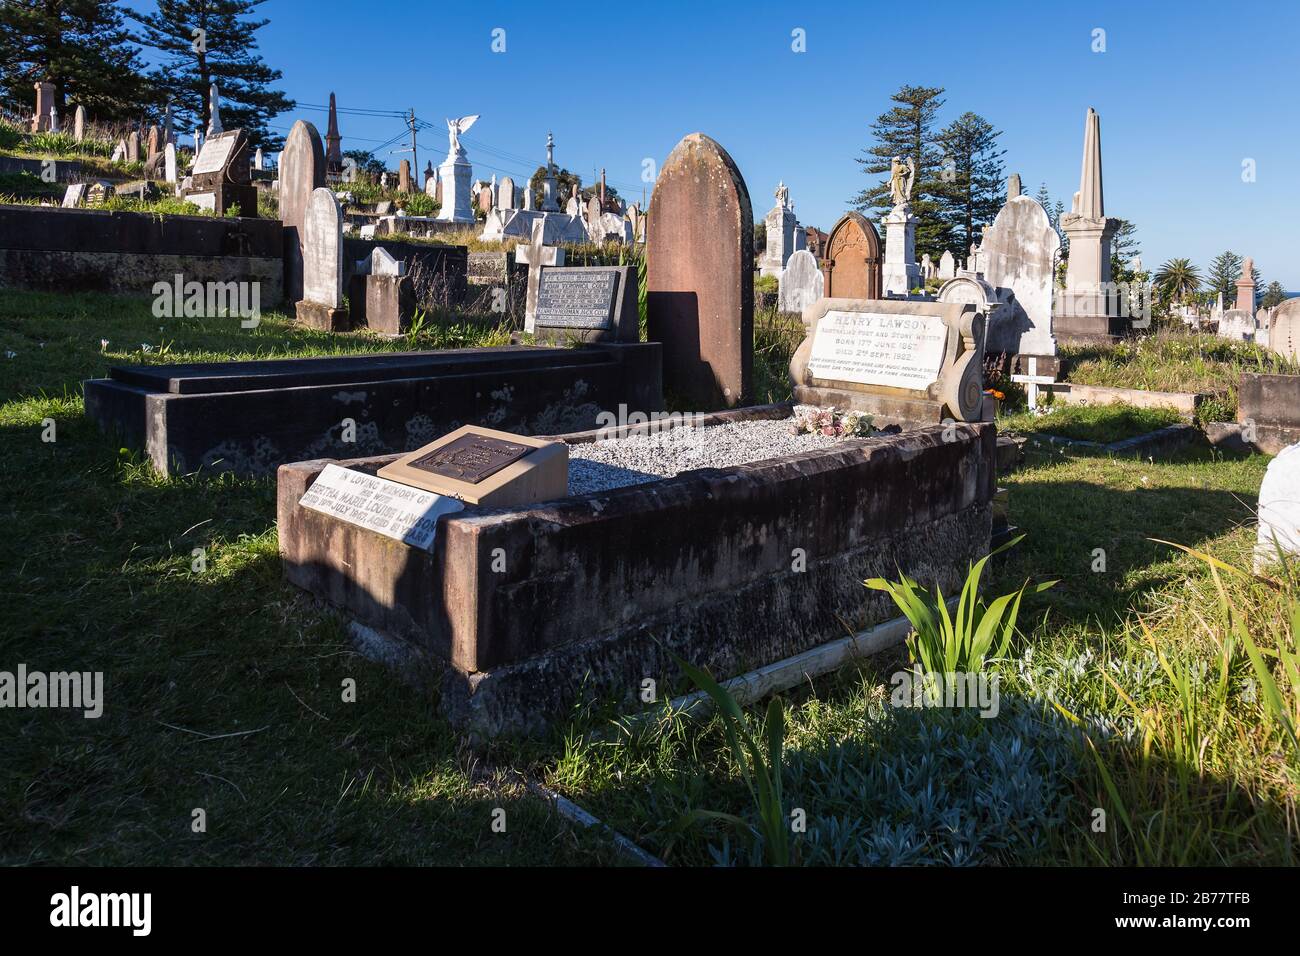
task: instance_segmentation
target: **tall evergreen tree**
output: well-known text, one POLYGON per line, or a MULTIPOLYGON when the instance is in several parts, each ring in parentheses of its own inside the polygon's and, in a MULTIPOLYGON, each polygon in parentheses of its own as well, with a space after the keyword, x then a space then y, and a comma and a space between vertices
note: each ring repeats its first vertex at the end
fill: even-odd
POLYGON ((1212 301, 1217 295, 1222 294, 1226 308, 1232 308, 1236 297, 1236 282, 1240 278, 1244 262, 1243 258, 1231 250, 1227 250, 1217 256, 1211 261, 1205 281, 1206 290, 1212 301))
POLYGON ((12 109, 34 110, 36 82, 48 81, 55 85, 55 106, 65 119, 74 103, 84 106, 91 117, 105 121, 136 118, 157 98, 125 22, 124 12, 114 0, 5 0, 0 5, 0 102, 12 109))
POLYGON ((1286 300, 1287 296, 1286 292, 1277 280, 1270 282, 1260 299, 1259 308, 1273 308, 1286 300))
POLYGON ((157 12, 134 15, 144 28, 144 42, 162 53, 165 61, 153 76, 172 102, 180 122, 207 127, 210 119, 209 89, 212 82, 218 85, 222 124, 226 129, 242 128, 248 132, 252 145, 278 150, 283 138, 270 132, 266 124, 271 117, 292 109, 295 104, 270 84, 282 77, 282 73, 267 66, 258 54, 255 33, 270 21, 263 19, 244 19, 266 0, 157 0, 157 12))
POLYGON ((1000 133, 980 115, 967 111, 950 124, 939 134, 938 143, 943 152, 938 199, 943 217, 949 225, 950 249, 957 258, 965 257, 978 232, 995 218, 1005 200, 1004 165, 1001 158, 1005 153, 996 141, 1000 133))
POLYGON ((915 253, 918 259, 927 252, 936 262, 949 244, 950 224, 939 216, 943 183, 940 179, 943 157, 934 128, 937 113, 942 104, 942 88, 904 86, 890 98, 896 105, 880 116, 871 126, 875 144, 863 151, 864 156, 854 159, 868 176, 884 176, 879 182, 866 188, 849 202, 860 211, 872 211, 879 220, 893 208, 889 186, 889 175, 892 157, 911 157, 916 167, 916 177, 911 202, 913 212, 918 218, 915 253))
POLYGON ((1062 266, 1068 259, 1069 249, 1068 239, 1061 228, 1061 218, 1066 210, 1063 202, 1052 198, 1045 183, 1042 183, 1035 198, 1043 207, 1048 217, 1051 226, 1057 232, 1061 239, 1061 262, 1062 266))
POLYGON ((1136 277, 1129 266, 1133 258, 1140 255, 1140 244, 1136 236, 1136 225, 1127 219, 1119 219, 1120 224, 1113 235, 1111 246, 1111 269, 1113 282, 1130 282, 1136 277))

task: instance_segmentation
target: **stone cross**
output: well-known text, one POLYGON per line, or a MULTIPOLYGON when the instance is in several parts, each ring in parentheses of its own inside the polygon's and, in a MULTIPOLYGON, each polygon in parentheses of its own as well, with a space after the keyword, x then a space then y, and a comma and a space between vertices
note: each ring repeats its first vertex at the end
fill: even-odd
POLYGON ((563 266, 565 261, 565 253, 562 248, 548 247, 543 244, 545 219, 538 219, 532 225, 532 243, 527 246, 521 243, 515 247, 515 260, 517 264, 527 264, 529 270, 525 311, 525 331, 531 332, 535 331, 536 314, 542 268, 563 266))

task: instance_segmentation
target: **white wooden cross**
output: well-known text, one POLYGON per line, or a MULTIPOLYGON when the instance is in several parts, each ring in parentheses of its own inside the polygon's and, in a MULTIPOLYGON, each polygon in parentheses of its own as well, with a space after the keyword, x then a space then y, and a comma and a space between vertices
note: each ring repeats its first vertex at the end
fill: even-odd
POLYGON ((1037 357, 1031 356, 1027 358, 1028 374, 1020 375, 1010 375, 1010 381, 1025 384, 1029 409, 1033 411, 1037 407, 1039 395, 1039 386, 1054 384, 1056 380, 1054 376, 1037 374, 1037 357))
POLYGON ((515 260, 517 264, 528 264, 529 270, 525 311, 525 332, 535 332, 537 306, 542 268, 549 267, 563 266, 565 262, 565 253, 562 248, 545 246, 543 242, 545 219, 540 217, 532 224, 532 241, 530 245, 518 244, 515 249, 515 260))

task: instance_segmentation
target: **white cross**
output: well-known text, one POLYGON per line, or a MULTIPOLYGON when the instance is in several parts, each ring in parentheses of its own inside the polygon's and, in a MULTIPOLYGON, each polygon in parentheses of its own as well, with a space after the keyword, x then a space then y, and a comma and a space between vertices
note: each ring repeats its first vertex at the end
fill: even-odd
POLYGON ((1010 375, 1010 381, 1025 384, 1029 409, 1033 411, 1037 407, 1039 395, 1039 386, 1054 384, 1056 380, 1053 376, 1041 376, 1037 374, 1037 358, 1032 356, 1027 358, 1028 374, 1024 375, 1010 375))
POLYGON ((529 270, 525 311, 525 332, 535 332, 537 303, 540 286, 540 280, 543 267, 563 266, 565 261, 565 253, 562 248, 545 246, 543 242, 545 219, 538 218, 532 225, 532 245, 518 244, 515 249, 515 260, 517 264, 528 264, 529 270))

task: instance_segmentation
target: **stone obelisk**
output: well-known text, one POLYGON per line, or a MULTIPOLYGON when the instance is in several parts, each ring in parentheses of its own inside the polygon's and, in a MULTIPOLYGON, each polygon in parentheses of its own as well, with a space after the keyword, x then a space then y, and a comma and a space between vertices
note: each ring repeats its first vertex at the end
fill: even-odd
POLYGON ((1064 341, 1094 341, 1108 339, 1123 332, 1125 323, 1115 312, 1117 299, 1111 287, 1111 240, 1120 223, 1118 219, 1105 217, 1099 116, 1090 106, 1086 117, 1083 157, 1079 192, 1075 194, 1070 212, 1061 217, 1061 227, 1069 240, 1069 255, 1065 287, 1060 297, 1053 324, 1054 332, 1064 341))
POLYGON ((341 137, 338 126, 335 93, 331 92, 329 96, 328 123, 325 139, 325 155, 327 176, 334 177, 341 177, 343 169, 343 160, 341 150, 341 137))

